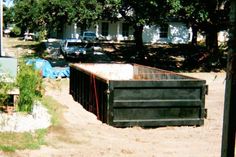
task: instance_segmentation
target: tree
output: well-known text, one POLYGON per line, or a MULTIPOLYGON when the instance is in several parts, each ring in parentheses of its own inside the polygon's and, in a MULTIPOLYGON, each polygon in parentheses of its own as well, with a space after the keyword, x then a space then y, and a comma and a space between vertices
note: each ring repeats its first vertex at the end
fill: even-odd
POLYGON ((22 31, 22 33, 26 31, 28 29, 32 29, 33 27, 34 22, 32 18, 36 12, 34 12, 34 10, 36 6, 36 0, 21 0, 23 1, 18 0, 16 2, 15 0, 14 11, 14 20, 16 24, 16 25, 20 27, 22 31))
POLYGON ((202 6, 201 0, 190 0, 192 1, 187 0, 183 0, 182 2, 181 0, 181 6, 182 6, 180 10, 178 11, 177 15, 179 19, 185 21, 192 29, 193 36, 192 39, 192 44, 196 46, 197 44, 197 33, 199 30, 202 23, 207 20, 208 14, 206 7, 203 4, 202 6))
POLYGON ((228 17, 229 11, 229 0, 213 0, 207 1, 201 0, 197 0, 189 1, 187 0, 182 3, 183 6, 181 10, 178 14, 182 19, 186 19, 189 23, 193 30, 193 39, 192 41, 193 45, 197 45, 197 32, 200 30, 205 33, 206 37, 206 46, 209 53, 211 57, 212 62, 217 61, 219 58, 218 43, 218 37, 217 35, 218 31, 223 30, 227 30, 228 28, 229 16, 228 17))
POLYGON ((3 19, 4 27, 5 27, 9 26, 7 25, 13 23, 14 21, 14 17, 13 19, 14 15, 13 8, 11 7, 9 8, 4 5, 3 8, 3 19))
POLYGON ((221 30, 223 29, 224 30, 228 29, 229 17, 228 18, 229 12, 229 1, 227 0, 213 0, 209 1, 203 3, 201 4, 205 5, 206 10, 207 8, 208 18, 204 21, 202 29, 205 31, 206 35, 206 45, 207 49, 210 54, 210 62, 218 62, 220 57, 220 55, 218 47, 218 37, 217 33, 221 30))
POLYGON ((89 1, 85 0, 82 0, 78 1, 73 1, 72 3, 73 9, 72 7, 69 13, 68 11, 69 17, 68 21, 79 24, 82 28, 82 30, 89 28, 91 26, 96 23, 98 19, 100 19, 103 10, 103 6, 105 3, 105 1, 91 0, 89 1))
POLYGON ((134 34, 137 52, 140 57, 143 58, 145 52, 143 51, 143 47, 142 34, 144 25, 155 24, 161 24, 165 22, 167 22, 170 17, 174 16, 181 7, 180 0, 165 0, 161 1, 151 0, 140 1, 132 0, 121 0, 121 7, 119 11, 123 18, 129 23, 133 25, 135 31, 134 34))
POLYGON ((65 23, 68 23, 69 16, 69 12, 72 6, 71 1, 63 0, 41 0, 37 6, 38 11, 38 14, 35 14, 34 19, 35 22, 36 20, 36 25, 41 26, 41 27, 43 30, 47 30, 48 32, 53 31, 58 32, 58 37, 62 37, 63 27, 65 23))
POLYGON ((89 0, 91 1, 83 0, 78 1, 72 0, 15 0, 14 10, 16 15, 15 18, 18 25, 25 30, 28 29, 35 31, 44 30, 49 30, 60 32, 62 32, 63 26, 66 23, 77 23, 81 25, 85 28, 89 27, 99 19, 103 10, 103 6, 107 3, 107 1, 89 0))

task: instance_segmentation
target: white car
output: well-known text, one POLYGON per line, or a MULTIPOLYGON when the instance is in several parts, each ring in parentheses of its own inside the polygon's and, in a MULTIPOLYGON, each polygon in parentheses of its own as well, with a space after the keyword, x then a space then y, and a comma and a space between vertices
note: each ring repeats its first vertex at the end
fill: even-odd
POLYGON ((60 50, 62 54, 65 58, 78 58, 85 54, 86 54, 86 47, 85 49, 86 43, 82 42, 82 40, 80 39, 66 39, 62 41, 60 46, 60 50))
POLYGON ((35 34, 34 33, 30 33, 26 32, 25 34, 24 32, 24 40, 34 40, 35 38, 35 34))

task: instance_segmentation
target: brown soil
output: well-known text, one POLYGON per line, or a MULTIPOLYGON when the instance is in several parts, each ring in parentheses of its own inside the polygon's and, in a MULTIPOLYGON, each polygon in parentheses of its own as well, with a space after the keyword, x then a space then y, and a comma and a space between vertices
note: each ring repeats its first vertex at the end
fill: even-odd
POLYGON ((29 157, 101 157, 158 157, 220 157, 221 149, 221 142, 223 118, 224 92, 225 86, 225 73, 183 73, 186 75, 206 80, 209 87, 209 93, 206 97, 206 107, 208 110, 208 115, 204 125, 200 127, 189 126, 177 127, 164 127, 145 129, 140 127, 120 128, 115 128, 107 125, 97 120, 95 115, 84 110, 80 104, 74 101, 68 90, 69 81, 58 89, 47 88, 45 94, 52 97, 62 104, 66 109, 63 115, 64 116, 63 125, 50 129, 48 136, 46 138, 48 144, 43 146, 37 150, 21 150, 11 154, 5 154, 0 152, 0 156, 29 157))

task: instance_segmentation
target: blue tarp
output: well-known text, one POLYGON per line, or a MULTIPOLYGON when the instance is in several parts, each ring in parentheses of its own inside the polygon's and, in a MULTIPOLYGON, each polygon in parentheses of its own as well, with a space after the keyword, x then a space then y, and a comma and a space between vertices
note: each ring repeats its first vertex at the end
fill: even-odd
POLYGON ((70 76, 70 72, 69 67, 68 67, 61 69, 56 69, 52 67, 50 63, 46 60, 39 58, 37 59, 30 59, 26 61, 26 64, 30 65, 34 65, 34 68, 37 70, 41 71, 43 77, 48 78, 54 79, 59 77, 63 78, 68 77, 70 76))

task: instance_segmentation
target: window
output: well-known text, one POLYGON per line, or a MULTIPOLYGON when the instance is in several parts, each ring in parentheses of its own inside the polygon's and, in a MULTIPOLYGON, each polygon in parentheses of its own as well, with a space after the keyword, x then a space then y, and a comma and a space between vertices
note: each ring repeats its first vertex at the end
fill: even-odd
POLYGON ((162 24, 160 27, 160 38, 167 38, 168 36, 168 24, 162 24))
POLYGON ((129 35, 129 24, 127 23, 123 23, 122 26, 122 35, 128 37, 129 35))
POLYGON ((103 22, 102 25, 102 29, 101 27, 102 31, 103 32, 101 32, 103 36, 108 36, 108 26, 109 28, 108 22, 103 22))

